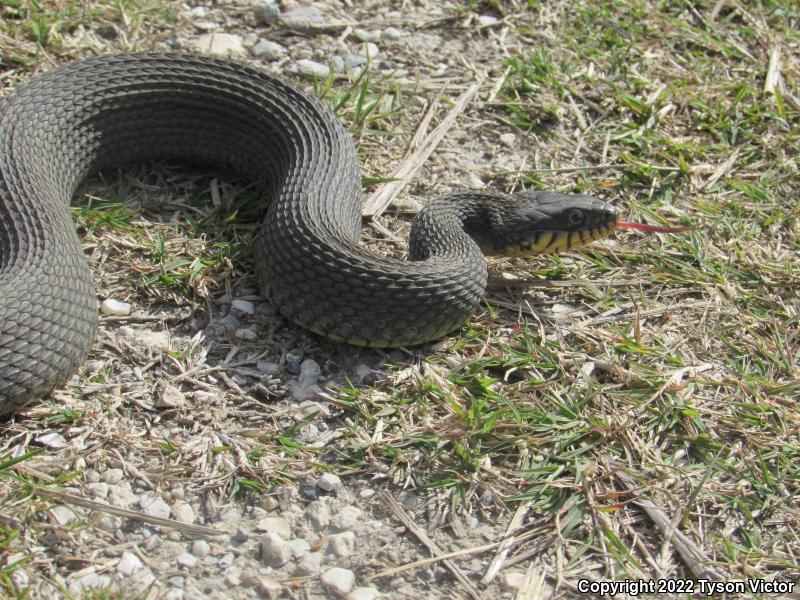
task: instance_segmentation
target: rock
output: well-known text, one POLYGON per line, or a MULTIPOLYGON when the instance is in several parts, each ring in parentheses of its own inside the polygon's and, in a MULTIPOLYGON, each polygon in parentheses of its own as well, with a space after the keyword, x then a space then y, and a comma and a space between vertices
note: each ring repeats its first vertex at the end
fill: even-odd
POLYGON ((486 187, 486 183, 479 177, 475 173, 470 173, 467 178, 465 185, 468 188, 474 190, 478 190, 482 189, 486 187))
POLYGON ((102 370, 105 366, 105 362, 100 360, 90 360, 86 362, 86 372, 87 376, 91 376, 95 375, 102 370))
POLYGON ((251 47, 250 52, 254 57, 269 60, 278 60, 284 57, 288 54, 288 50, 283 46, 275 42, 268 40, 259 40, 256 44, 251 47))
POLYGON ((412 491, 407 490, 398 493, 398 499, 403 507, 410 509, 415 509, 421 507, 422 501, 417 494, 412 491))
POLYGON ((368 61, 367 56, 353 54, 347 53, 342 57, 345 68, 349 70, 365 65, 368 61))
POLYGON ((368 365, 363 363, 360 363, 354 367, 354 373, 357 383, 361 384, 370 385, 374 384, 379 379, 379 374, 368 365))
POLYGON ((389 41, 396 41, 401 39, 407 36, 407 32, 397 28, 393 27, 388 27, 382 30, 380 35, 381 39, 389 41))
POLYGON ((139 505, 146 514, 161 518, 169 518, 170 514, 170 507, 154 492, 145 492, 139 499, 139 505))
POLYGON ((242 315, 255 315, 255 306, 252 302, 245 300, 240 299, 232 300, 231 306, 231 310, 242 315))
POLYGON ((262 561, 269 566, 277 568, 281 567, 287 563, 292 557, 292 548, 290 544, 277 534, 270 532, 260 537, 261 557, 262 561))
POLYGON ((192 554, 188 552, 183 552, 176 557, 175 560, 178 564, 187 568, 191 568, 195 567, 198 563, 198 558, 192 554))
POLYGON ((257 23, 268 25, 277 23, 280 13, 280 9, 273 0, 256 5, 254 8, 254 16, 257 23))
POLYGON ((362 515, 362 511, 358 507, 352 506, 344 506, 331 520, 331 527, 336 530, 340 531, 353 529, 356 524, 362 515))
POLYGON ((114 532, 119 530, 121 526, 121 520, 117 517, 110 515, 106 515, 101 517, 97 521, 97 526, 101 529, 108 532, 114 532))
POLYGON ((327 589, 340 596, 346 596, 352 589, 355 582, 355 574, 350 570, 338 567, 334 567, 323 573, 320 578, 322 585, 327 589))
POLYGON ((287 372, 293 375, 299 375, 301 370, 302 354, 296 351, 288 351, 285 356, 286 368, 287 372))
POLYGON ((525 574, 517 572, 507 572, 502 575, 501 584, 503 590, 514 592, 518 591, 523 585, 525 578, 525 574))
POLYGON ((116 468, 111 468, 113 469, 108 469, 103 473, 102 477, 105 482, 111 485, 116 485, 121 481, 124 476, 124 470, 116 468))
POLYGON ((301 362, 300 375, 299 373, 298 382, 305 387, 308 387, 314 385, 318 382, 321 372, 321 368, 319 364, 312 359, 307 359, 301 362))
POLYGON ((372 497, 376 493, 374 489, 368 488, 366 488, 359 491, 358 496, 361 499, 368 499, 372 497))
POLYGON ((351 531, 346 531, 344 532, 330 535, 328 539, 330 548, 339 558, 346 558, 353 554, 355 547, 355 534, 351 531))
POLYGON ((230 330, 234 330, 238 329, 241 323, 237 316, 232 313, 230 313, 218 321, 223 327, 230 330))
POLYGON ((292 548, 293 557, 296 559, 301 558, 305 554, 309 552, 311 548, 310 544, 305 539, 299 538, 295 538, 289 542, 292 548))
POLYGON ((102 302, 100 308, 101 313, 105 315, 120 316, 127 316, 131 314, 131 305, 127 303, 116 300, 112 298, 108 298, 102 302))
POLYGON ((234 334, 236 338, 242 339, 248 341, 257 341, 259 336, 257 332, 250 328, 241 328, 236 330, 234 334))
POLYGON ((282 517, 267 517, 260 520, 256 525, 256 529, 261 532, 278 534, 278 535, 285 540, 289 540, 291 536, 291 529, 289 521, 282 517))
POLYGON ((151 552, 153 551, 161 545, 161 539, 159 535, 154 534, 149 537, 145 543, 144 547, 146 551, 151 552))
POLYGON ((365 55, 368 59, 372 60, 378 57, 379 53, 379 49, 378 45, 372 42, 367 42, 365 46, 365 55))
POLYGON ((355 28, 353 31, 353 36, 357 39, 362 42, 376 42, 380 39, 381 35, 379 31, 371 31, 365 30, 361 28, 355 28))
POLYGON ((259 592, 268 598, 273 600, 280 597, 282 590, 282 585, 274 580, 266 577, 262 577, 257 580, 256 587, 259 592))
POLYGON ((92 496, 96 498, 103 499, 107 498, 109 491, 109 484, 101 482, 95 483, 90 483, 86 485, 86 489, 92 496))
POLYGON ((124 576, 130 576, 143 566, 141 559, 134 553, 126 550, 122 555, 116 566, 116 571, 124 576))
POLYGON ((235 558, 232 552, 227 552, 223 557, 218 560, 218 565, 223 568, 228 568, 232 566, 235 558))
POLYGON ((338 492, 342 486, 342 481, 338 476, 332 473, 324 473, 316 483, 319 488, 328 492, 338 492))
POLYGON ((189 41, 188 45, 191 50, 204 54, 222 58, 244 58, 248 55, 244 45, 244 39, 239 35, 227 33, 204 33, 189 41))
POLYGON ((491 15, 480 15, 477 19, 478 25, 481 27, 490 27, 498 23, 499 19, 491 15))
POLYGON ((327 502, 320 500, 311 503, 306 510, 305 515, 311 522, 314 529, 318 532, 322 531, 327 528, 330 522, 331 514, 327 502))
POLYGON ((140 593, 151 588, 155 581, 155 577, 151 570, 147 567, 144 567, 135 571, 129 580, 129 586, 140 593))
POLYGON ((256 366, 259 371, 270 377, 272 377, 279 374, 281 370, 280 366, 277 362, 259 361, 256 366))
POLYGON ((158 398, 155 404, 156 408, 167 409, 176 409, 182 407, 185 403, 185 398, 180 389, 168 384, 163 384, 158 398))
POLYGON ((195 519, 195 514, 191 505, 186 502, 176 502, 172 508, 172 514, 174 519, 180 522, 188 524, 194 523, 195 519))
POLYGON ((319 489, 315 483, 311 482, 301 482, 299 485, 299 492, 302 497, 308 500, 313 501, 318 499, 320 495, 319 489))
POLYGON ((215 399, 215 395, 209 392, 201 390, 197 390, 192 393, 192 399, 197 403, 204 404, 208 404, 212 403, 215 399))
POLYGON ((192 554, 199 558, 203 558, 210 553, 210 546, 207 541, 200 539, 194 541, 192 545, 192 554))
POLYGON ((62 505, 58 505, 50 508, 50 522, 55 525, 65 526, 71 524, 77 519, 77 515, 68 507, 62 505))
POLYGON ((129 508, 137 503, 139 499, 132 491, 129 482, 124 481, 116 485, 110 485, 108 496, 108 500, 111 505, 121 508, 129 508))
POLYGON ((203 32, 211 32, 219 29, 219 24, 215 22, 206 20, 196 20, 193 24, 196 30, 203 32))
POLYGON ((237 569, 229 569, 225 575, 225 582, 229 587, 236 588, 241 585, 241 572, 237 569))
MULTIPOLYGON (((304 403, 312 401, 318 398, 322 391, 317 385, 305 386, 301 385, 299 382, 290 382, 287 386, 287 388, 294 400, 298 402, 304 403)), ((315 412, 314 409, 308 412, 315 412)))
POLYGON ((177 588, 171 588, 164 594, 164 600, 184 600, 184 590, 177 588))
POLYGON ((380 592, 376 588, 372 587, 359 587, 352 590, 347 596, 347 600, 375 600, 380 597, 380 592))
POLYGON ((313 31, 322 28, 326 25, 324 16, 319 9, 313 6, 302 6, 290 10, 284 13, 279 14, 277 19, 280 24, 289 29, 296 31, 313 31))
POLYGON ((300 576, 313 575, 317 575, 321 572, 322 556, 321 552, 307 552, 298 561, 297 565, 293 573, 300 576))
POLYGON ((99 575, 94 572, 90 572, 71 582, 68 587, 69 592, 75 596, 79 596, 84 592, 92 590, 99 590, 110 587, 112 581, 109 575, 99 575))
POLYGON ((504 133, 499 136, 500 143, 509 148, 513 148, 516 142, 516 138, 515 134, 511 133, 504 133))
POLYGON ((51 431, 40 435, 35 438, 35 442, 51 449, 60 449, 65 447, 68 445, 66 439, 60 433, 51 431))
POLYGON ((331 68, 328 66, 309 59, 301 59, 292 64, 291 71, 297 74, 309 77, 315 77, 319 79, 326 79, 330 76, 331 68))

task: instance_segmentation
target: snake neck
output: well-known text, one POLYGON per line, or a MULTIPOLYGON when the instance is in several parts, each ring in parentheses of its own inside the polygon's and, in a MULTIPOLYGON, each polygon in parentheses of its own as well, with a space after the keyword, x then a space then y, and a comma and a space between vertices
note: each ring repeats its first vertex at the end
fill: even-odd
POLYGON ((480 253, 480 248, 491 241, 492 231, 503 221, 503 208, 510 200, 509 195, 492 192, 459 192, 437 198, 427 204, 413 221, 409 242, 409 260, 419 261, 443 255, 455 254, 468 254, 476 251, 480 253))

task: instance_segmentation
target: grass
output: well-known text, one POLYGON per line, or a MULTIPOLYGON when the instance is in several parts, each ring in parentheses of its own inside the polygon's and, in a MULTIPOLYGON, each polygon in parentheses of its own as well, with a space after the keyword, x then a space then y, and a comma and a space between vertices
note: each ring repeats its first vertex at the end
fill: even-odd
MULTIPOLYGON (((331 418, 319 411, 272 417, 269 407, 284 394, 285 371, 271 384, 253 370, 261 352, 280 361, 298 347, 334 372, 354 350, 327 344, 275 320, 261 326, 259 343, 193 341, 165 357, 98 348, 91 357, 104 363, 89 381, 40 404, 0 431, 0 512, 14 518, 0 522, 0 594, 33 598, 18 583, 21 571, 34 580, 32 590, 52 589, 49 572, 70 573, 30 548, 49 531, 44 515, 51 504, 30 491, 38 485, 82 485, 87 471, 116 464, 107 442, 81 466, 70 448, 9 455, 45 431, 92 430, 125 446, 127 459, 168 488, 181 482, 205 486, 198 465, 212 465, 214 497, 242 506, 263 501, 280 485, 292 485, 331 470, 417 493, 426 505, 417 520, 496 523, 495 540, 515 510, 523 512, 525 526, 541 528, 540 546, 513 545, 507 562, 567 576, 547 580, 566 598, 579 575, 599 579, 692 577, 692 567, 636 503, 646 496, 701 550, 713 568, 734 580, 765 577, 798 580, 796 499, 800 482, 797 400, 800 389, 798 122, 798 6, 778 1, 723 3, 712 17, 713 3, 608 1, 598 3, 470 2, 449 15, 456 24, 481 14, 507 15, 510 56, 484 55, 497 100, 464 117, 481 143, 513 130, 520 146, 511 150, 522 172, 495 182, 510 189, 519 184, 600 195, 625 208, 629 220, 693 225, 694 232, 650 238, 627 232, 583 252, 528 261, 501 259, 489 265, 495 283, 481 312, 443 344, 384 357, 385 375, 376 386, 355 385, 343 370, 330 402, 331 418), (187 394, 206 392, 215 398, 201 410, 178 409, 175 422, 146 407, 156 384, 196 369, 205 375, 180 381, 187 394), (306 434, 322 421, 340 436, 320 448, 306 434), (771 55, 780 55, 782 83, 765 92, 771 55), (134 366, 144 370, 144 384, 125 378, 134 366), (638 486, 633 492, 620 474, 631 476, 638 486)), ((247 249, 260 211, 256 192, 209 172, 182 174, 167 164, 151 172, 136 169, 93 185, 73 211, 86 247, 92 250, 101 293, 132 298, 145 310, 179 302, 208 317, 227 298, 256 295, 247 249)), ((78 28, 122 28, 133 47, 147 46, 181 20, 163 3, 4 2, 2 65, 16 82, 42 63, 42 52, 71 59, 78 28)), ((411 79, 370 66, 348 82, 332 76, 311 86, 351 130, 366 168, 365 187, 380 181, 401 156, 426 101, 440 85, 412 75, 426 63, 411 53, 411 79)), ((419 196, 440 191, 473 167, 442 165, 447 146, 419 182, 419 196)), ((398 256, 403 247, 382 239, 367 239, 372 248, 398 256)), ((465 570, 479 580, 486 563, 464 559, 465 570)), ((466 28, 458 34, 490 43, 492 33, 466 28)), ((475 148, 459 136, 451 155, 475 148)), ((385 223, 402 234, 408 223, 389 217, 385 223)), ((461 592, 441 582, 442 597, 461 592)), ((76 526, 94 532, 90 518, 76 526)), ((466 83, 472 71, 456 71, 466 83)))

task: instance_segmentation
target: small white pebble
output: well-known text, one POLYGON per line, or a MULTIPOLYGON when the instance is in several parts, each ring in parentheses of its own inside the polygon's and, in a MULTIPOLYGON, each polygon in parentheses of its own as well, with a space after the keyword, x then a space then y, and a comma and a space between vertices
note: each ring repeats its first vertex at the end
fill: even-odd
POLYGON ((231 305, 231 309, 247 315, 253 315, 255 312, 255 306, 252 302, 245 300, 237 299, 232 301, 231 305))
POLYGON ((203 540, 195 540, 192 545, 192 552, 195 556, 199 558, 203 558, 210 553, 210 546, 207 541, 203 540))
POLYGON ((338 567, 334 567, 324 572, 321 576, 320 580, 324 587, 329 590, 340 596, 345 596, 351 591, 355 583, 355 574, 350 570, 338 567))
POLYGON ((129 316, 131 313, 131 304, 116 300, 112 298, 106 298, 101 304, 100 310, 102 314, 114 316, 129 316))
POLYGON ((235 330, 235 337, 249 341, 255 341, 258 339, 258 335, 256 331, 248 328, 243 328, 235 330))
POLYGON ((188 568, 192 568, 197 565, 198 559, 193 555, 185 551, 176 557, 176 561, 179 565, 184 566, 188 568))
POLYGON ((35 438, 35 441, 40 444, 52 449, 58 449, 66 447, 67 445, 66 439, 60 433, 54 432, 47 432, 35 438))
POLYGON ((515 134, 511 133, 505 133, 499 136, 499 140, 503 145, 509 148, 513 148, 516 142, 516 138, 515 134))
POLYGON ((123 553, 121 558, 116 567, 116 571, 124 576, 130 576, 143 566, 141 559, 134 553, 129 551, 123 553))
POLYGON ((333 492, 337 491, 341 488, 342 484, 341 479, 334 474, 330 473, 324 473, 320 478, 317 483, 317 485, 319 488, 329 492, 333 492))

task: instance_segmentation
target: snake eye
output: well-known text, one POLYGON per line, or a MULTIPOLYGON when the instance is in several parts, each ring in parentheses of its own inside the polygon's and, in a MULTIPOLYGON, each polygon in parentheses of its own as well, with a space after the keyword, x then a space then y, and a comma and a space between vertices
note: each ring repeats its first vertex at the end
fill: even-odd
POLYGON ((570 226, 576 227, 581 225, 584 221, 585 216, 582 210, 576 209, 571 209, 567 214, 567 221, 570 226))

